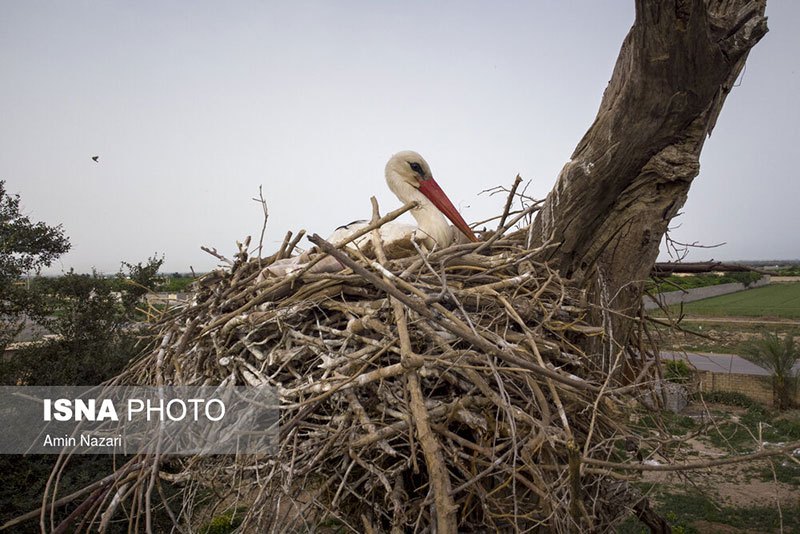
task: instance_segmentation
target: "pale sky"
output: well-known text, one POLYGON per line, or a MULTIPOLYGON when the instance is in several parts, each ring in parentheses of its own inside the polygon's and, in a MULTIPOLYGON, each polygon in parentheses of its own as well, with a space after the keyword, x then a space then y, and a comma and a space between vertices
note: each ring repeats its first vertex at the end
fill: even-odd
MULTIPOLYGON (((163 271, 205 271, 219 263, 199 246, 214 247, 230 257, 247 234, 257 243, 262 224, 261 207, 252 200, 262 185, 270 211, 264 253, 274 252, 289 229, 328 235, 339 225, 371 216, 370 196, 377 196, 383 213, 400 206, 383 181, 384 164, 393 153, 410 148, 426 157, 437 180, 469 222, 500 214, 504 198, 477 194, 486 188, 511 184, 517 172, 532 183, 528 192, 543 198, 595 116, 623 40, 633 21, 633 1, 429 2, 306 1, 302 2, 68 1, 1 0, 0 11, 0 175, 10 192, 20 194, 27 214, 33 219, 63 225, 74 247, 48 273, 65 270, 117 272, 121 261, 139 262, 156 252, 167 255, 163 271)), ((734 89, 702 154, 700 171, 672 237, 725 247, 694 251, 687 260, 800 259, 800 184, 796 168, 799 123, 800 2, 771 0, 767 8, 770 31, 752 52, 739 86, 734 89)))

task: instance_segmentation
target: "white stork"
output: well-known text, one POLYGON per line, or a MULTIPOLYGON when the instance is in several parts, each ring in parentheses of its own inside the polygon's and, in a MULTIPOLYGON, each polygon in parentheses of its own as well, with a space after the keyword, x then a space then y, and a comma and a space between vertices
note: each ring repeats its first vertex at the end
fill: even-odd
MULTIPOLYGON (((385 166, 385 178, 390 189, 403 204, 414 201, 419 205, 410 212, 417 222, 417 226, 394 222, 384 224, 380 229, 381 238, 388 257, 399 257, 414 253, 415 249, 410 241, 414 239, 430 250, 447 247, 461 236, 448 224, 448 218, 466 239, 476 242, 477 238, 433 177, 429 166, 422 156, 413 151, 402 151, 391 157, 385 166)), ((267 268, 273 274, 282 276, 301 268, 308 259, 307 254, 275 262, 267 268)), ((357 221, 338 228, 327 240, 335 245, 344 240, 355 232, 369 225, 368 221, 357 221)), ((340 270, 342 266, 331 257, 331 261, 319 262, 312 271, 340 270)), ((371 250, 371 235, 367 234, 351 243, 369 254, 371 250)))

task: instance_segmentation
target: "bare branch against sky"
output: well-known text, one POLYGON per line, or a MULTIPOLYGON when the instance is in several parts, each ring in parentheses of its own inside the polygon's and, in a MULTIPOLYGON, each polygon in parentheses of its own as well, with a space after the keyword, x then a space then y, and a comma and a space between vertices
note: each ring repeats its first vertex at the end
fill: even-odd
MULTIPOLYGON (((20 194, 31 218, 64 225, 74 248, 55 269, 117 271, 121 260, 140 261, 157 252, 166 254, 165 271, 208 270, 217 260, 200 250, 201 244, 232 252, 236 239, 260 235, 263 211, 252 199, 262 184, 270 215, 264 242, 267 252, 277 247, 288 229, 327 234, 340 224, 371 216, 369 197, 376 194, 384 212, 399 206, 382 181, 384 162, 395 152, 412 148, 426 157, 437 179, 469 222, 501 212, 503 199, 477 194, 497 184, 511 185, 517 172, 533 183, 528 192, 544 197, 595 115, 622 41, 633 21, 633 1, 529 2, 238 2, 224 5, 212 2, 36 2, 13 0, 0 3, 0 174, 10 192, 20 194)), ((800 258, 800 186, 795 155, 800 117, 798 72, 800 3, 774 0, 768 4, 770 32, 751 54, 744 75, 730 96, 703 153, 701 175, 694 181, 675 239, 727 246, 695 252, 690 260, 800 258)))

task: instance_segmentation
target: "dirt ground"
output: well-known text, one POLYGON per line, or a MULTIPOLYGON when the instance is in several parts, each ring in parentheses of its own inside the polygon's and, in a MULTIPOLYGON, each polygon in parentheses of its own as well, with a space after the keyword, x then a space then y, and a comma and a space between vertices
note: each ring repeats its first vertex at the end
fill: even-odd
MULTIPOLYGON (((736 507, 773 507, 778 501, 783 505, 795 505, 800 499, 800 487, 774 480, 766 481, 755 477, 749 472, 756 468, 769 468, 769 459, 760 461, 716 467, 700 473, 693 473, 688 476, 684 474, 651 472, 644 476, 645 482, 657 482, 677 487, 694 488, 699 489, 719 504, 736 507)), ((693 439, 687 442, 687 446, 700 453, 700 456, 690 459, 694 461, 717 458, 725 454, 723 450, 716 448, 705 442, 693 439)), ((776 463, 787 460, 775 459, 776 463)))
MULTIPOLYGON (((698 491, 705 495, 718 507, 741 508, 761 507, 786 510, 797 507, 800 502, 800 484, 782 482, 764 475, 770 471, 770 459, 722 466, 691 473, 675 472, 645 472, 643 478, 645 483, 657 483, 675 493, 698 491)), ((730 451, 713 445, 707 437, 699 436, 687 439, 680 448, 679 459, 688 462, 699 462, 729 455, 730 451)), ((726 422, 737 422, 746 409, 727 406, 709 405, 713 420, 712 427, 708 432, 714 432, 713 424, 721 425, 726 422)), ((741 532, 741 530, 719 523, 697 521, 692 524, 700 532, 741 532)), ((680 413, 702 422, 711 422, 702 405, 692 404, 680 413)), ((777 456, 771 459, 775 466, 793 461, 789 458, 777 456)), ((783 416, 800 418, 800 411, 796 410, 783 416)), ((759 445, 753 440, 753 453, 759 445)), ((657 503, 660 498, 657 494, 652 496, 657 503)))

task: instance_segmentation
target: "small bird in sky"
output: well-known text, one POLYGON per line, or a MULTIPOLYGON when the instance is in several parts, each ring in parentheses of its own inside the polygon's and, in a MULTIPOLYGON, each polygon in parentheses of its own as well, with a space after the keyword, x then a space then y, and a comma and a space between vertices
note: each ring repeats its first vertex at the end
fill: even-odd
POLYGON ((99 161, 99 156, 93 156, 91 159, 96 163, 100 162, 99 161))

